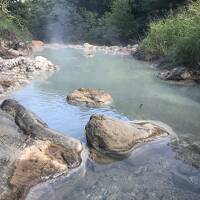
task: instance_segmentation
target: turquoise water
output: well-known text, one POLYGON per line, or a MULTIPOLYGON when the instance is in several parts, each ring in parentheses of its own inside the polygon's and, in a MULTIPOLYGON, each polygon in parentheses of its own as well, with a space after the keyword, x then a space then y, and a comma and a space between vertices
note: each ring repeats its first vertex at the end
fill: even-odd
MULTIPOLYGON (((60 49, 46 48, 44 51, 39 53, 49 59, 60 67, 60 70, 47 79, 41 77, 27 86, 13 93, 12 97, 16 99, 21 103, 41 117, 50 127, 70 136, 78 138, 85 142, 84 127, 92 114, 99 113, 126 120, 155 120, 164 122, 173 128, 180 138, 184 137, 188 138, 193 142, 200 142, 200 88, 198 85, 190 86, 181 86, 169 84, 158 79, 156 76, 157 71, 152 68, 149 64, 134 59, 130 56, 117 56, 105 55, 101 53, 96 53, 94 57, 88 58, 82 50, 77 50, 61 48, 60 49), (72 91, 81 87, 91 87, 104 89, 112 95, 114 102, 111 107, 98 109, 93 109, 69 105, 66 101, 66 96, 72 91)), ((150 199, 154 200, 159 199, 178 199, 182 200, 191 199, 200 199, 200 170, 192 165, 185 159, 178 155, 177 151, 169 145, 169 141, 164 140, 145 145, 141 148, 137 149, 128 159, 106 165, 102 165, 89 161, 87 163, 86 172, 80 175, 75 175, 46 184, 40 185, 40 188, 35 187, 34 194, 30 193, 28 199, 68 200, 75 199, 89 199, 93 200, 98 199, 107 199, 111 200, 120 199, 150 199)))

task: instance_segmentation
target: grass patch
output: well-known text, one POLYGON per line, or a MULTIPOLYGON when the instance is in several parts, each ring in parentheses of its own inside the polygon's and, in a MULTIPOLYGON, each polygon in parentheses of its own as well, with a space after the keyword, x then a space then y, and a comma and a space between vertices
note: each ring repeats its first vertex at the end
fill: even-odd
POLYGON ((155 21, 150 24, 150 28, 149 32, 146 37, 141 44, 141 48, 147 53, 159 55, 167 57, 173 62, 177 64, 193 67, 200 67, 200 7, 200 0, 194 3, 187 8, 182 9, 182 11, 175 15, 169 15, 166 19, 155 21))

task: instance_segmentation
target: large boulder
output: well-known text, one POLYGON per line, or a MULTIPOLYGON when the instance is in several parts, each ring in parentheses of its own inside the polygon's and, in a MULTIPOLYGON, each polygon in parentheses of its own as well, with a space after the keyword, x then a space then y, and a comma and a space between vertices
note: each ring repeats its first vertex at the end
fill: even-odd
POLYGON ((79 167, 82 161, 82 156, 83 147, 80 141, 69 137, 64 136, 57 132, 48 128, 49 127, 31 112, 27 110, 15 100, 6 100, 1 104, 0 113, 0 174, 1 172, 0 181, 0 200, 14 200, 24 198, 24 196, 31 187, 50 178, 63 174, 67 174, 73 169, 79 167))
POLYGON ((69 95, 67 96, 67 100, 70 104, 77 105, 85 105, 91 107, 99 107, 111 104, 112 102, 112 98, 110 94, 104 91, 99 89, 87 88, 81 88, 79 89, 74 91, 69 95))
POLYGON ((126 156, 136 147, 141 144, 164 136, 168 136, 169 134, 167 130, 153 123, 149 122, 129 122, 115 119, 101 115, 93 115, 90 120, 86 126, 86 137, 89 144, 98 151, 109 155, 118 156, 126 156))

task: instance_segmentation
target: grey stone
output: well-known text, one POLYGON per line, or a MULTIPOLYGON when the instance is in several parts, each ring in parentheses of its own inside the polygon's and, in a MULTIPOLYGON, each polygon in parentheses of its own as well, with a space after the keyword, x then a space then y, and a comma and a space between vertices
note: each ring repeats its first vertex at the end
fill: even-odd
POLYGON ((72 138, 66 137, 55 131, 48 128, 49 127, 34 114, 14 100, 6 100, 1 104, 0 115, 0 171, 1 175, 0 180, 0 200, 17 200, 23 198, 29 188, 43 181, 53 177, 57 174, 67 174, 72 169, 79 167, 82 161, 81 154, 83 147, 80 141, 72 138))

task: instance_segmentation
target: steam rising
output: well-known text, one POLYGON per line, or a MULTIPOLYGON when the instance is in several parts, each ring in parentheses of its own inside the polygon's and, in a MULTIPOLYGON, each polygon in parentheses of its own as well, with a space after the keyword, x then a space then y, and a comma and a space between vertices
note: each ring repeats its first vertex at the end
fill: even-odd
POLYGON ((57 2, 51 10, 51 11, 46 17, 46 26, 45 30, 46 37, 49 42, 57 42, 61 43, 69 41, 73 41, 75 39, 78 32, 77 29, 77 23, 76 25, 78 18, 77 20, 78 13, 77 15, 76 10, 73 4, 68 2, 61 2, 63 3, 57 2))

